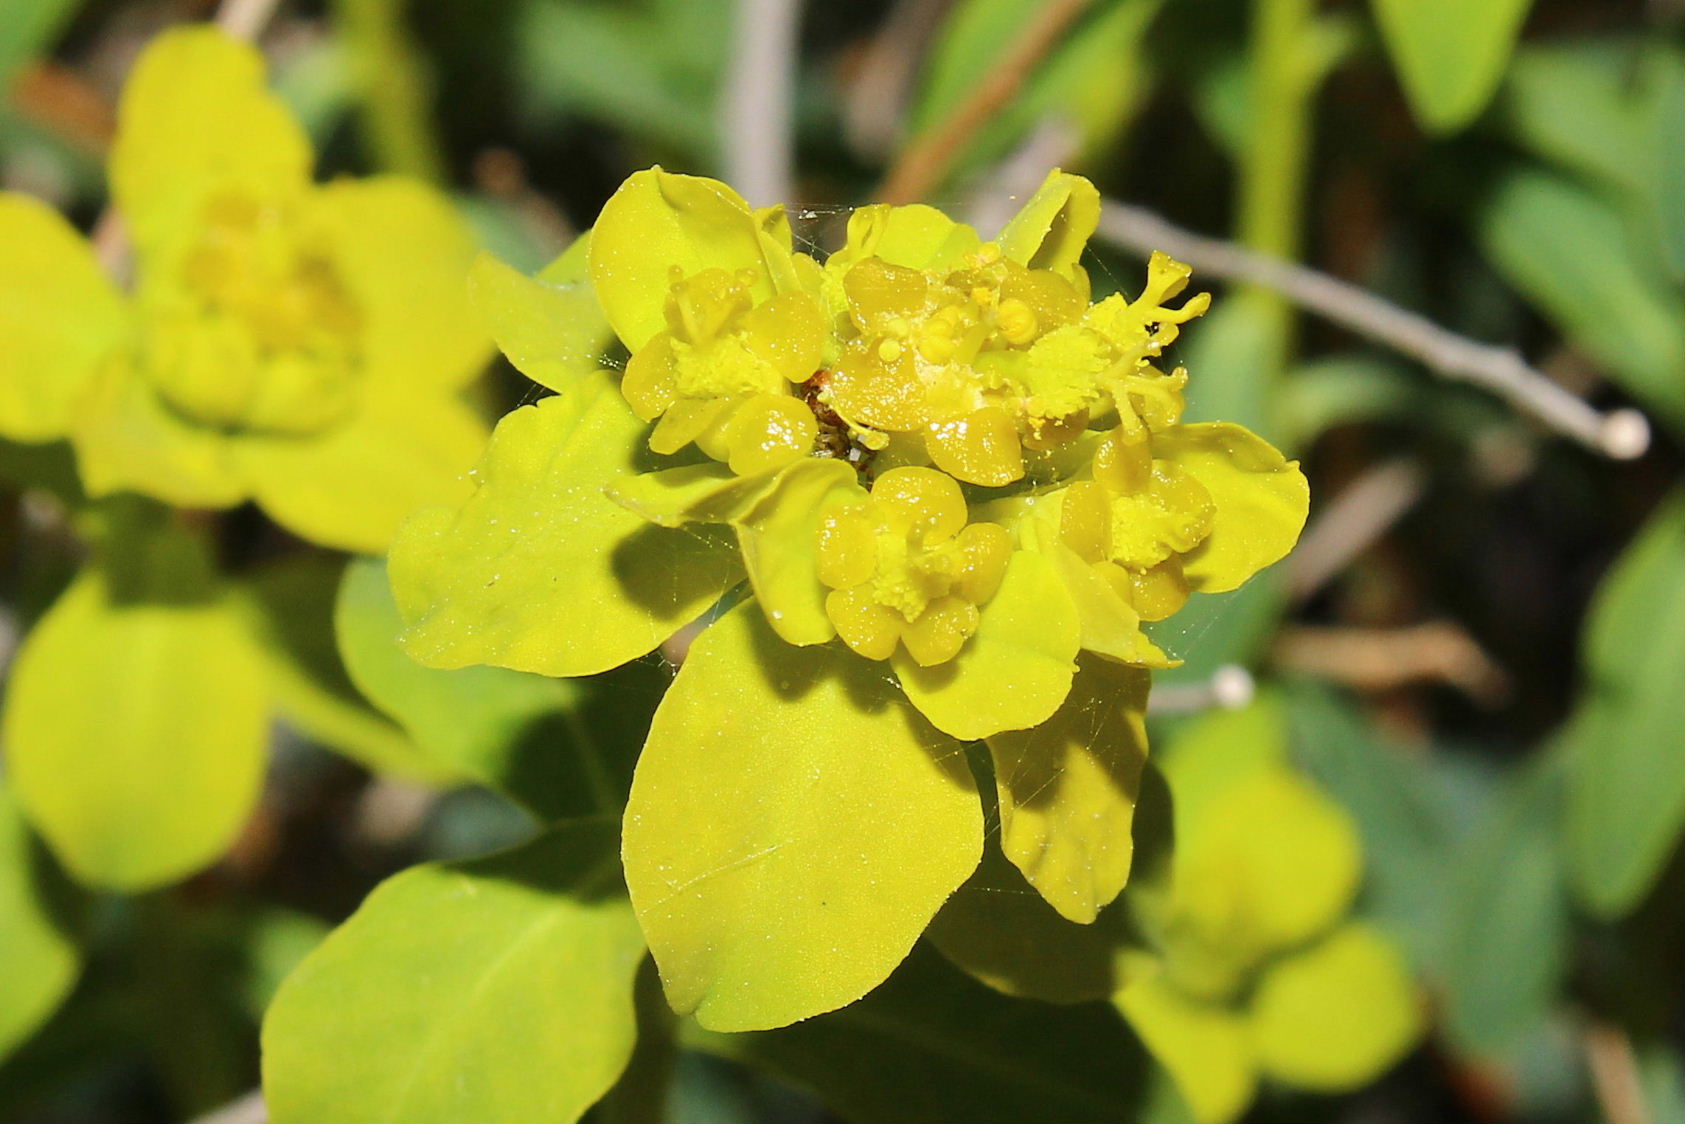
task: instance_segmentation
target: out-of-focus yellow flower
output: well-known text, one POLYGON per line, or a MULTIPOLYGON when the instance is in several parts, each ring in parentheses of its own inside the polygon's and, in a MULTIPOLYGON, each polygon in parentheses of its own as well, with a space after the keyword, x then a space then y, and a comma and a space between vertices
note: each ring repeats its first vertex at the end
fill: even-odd
POLYGON ((489 343, 465 302, 464 282, 473 242, 447 200, 422 184, 390 176, 312 185, 310 147, 298 123, 264 85, 261 55, 207 26, 168 31, 146 49, 124 90, 110 170, 114 205, 134 251, 134 291, 124 294, 103 274, 90 249, 55 212, 18 196, 0 199, 0 433, 30 442, 70 436, 90 494, 136 491, 180 506, 224 507, 255 498, 277 521, 308 539, 353 550, 381 551, 400 519, 420 503, 461 494, 461 476, 484 445, 485 430, 457 393, 482 370, 489 343))
POLYGON ((1362 843, 1348 814, 1287 764, 1285 715, 1277 699, 1267 695, 1245 711, 1209 716, 1177 740, 1161 760, 1176 807, 1176 846, 1169 885, 1136 890, 1130 901, 1163 950, 1158 969, 1132 980, 1116 997, 1118 1007, 1176 1081, 1200 1124, 1226 1124, 1245 1112, 1261 1076, 1325 1093, 1354 1089, 1374 1079, 1413 1045, 1421 1029, 1420 1003, 1398 948, 1370 924, 1347 917, 1360 886, 1362 843))

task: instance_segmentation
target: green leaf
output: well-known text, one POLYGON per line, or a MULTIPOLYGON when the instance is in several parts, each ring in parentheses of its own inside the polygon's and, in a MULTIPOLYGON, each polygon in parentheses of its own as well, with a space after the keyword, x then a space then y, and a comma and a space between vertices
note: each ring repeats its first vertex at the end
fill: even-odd
POLYGON ((279 1124, 515 1124, 575 1120, 613 1084, 631 1054, 635 1035, 632 983, 644 951, 635 920, 620 888, 613 826, 600 820, 564 823, 522 848, 472 862, 414 867, 385 882, 283 985, 264 1025, 264 1088, 272 1119, 279 1124))
POLYGON ((1080 633, 1075 607, 1053 563, 1037 553, 1014 551, 996 595, 984 606, 978 630, 954 659, 933 667, 919 666, 902 647, 892 661, 906 695, 939 730, 963 740, 976 740, 1007 730, 1029 729, 1051 717, 1066 697, 1075 672, 1080 633))
POLYGON ((86 568, 26 639, 13 670, 2 719, 11 783, 29 818, 76 878, 89 884, 133 892, 175 880, 211 862, 233 841, 255 801, 263 773, 268 701, 262 658, 234 606, 216 593, 208 561, 197 543, 169 529, 141 542, 119 536, 107 545, 108 562, 86 568))
POLYGON ((397 639, 403 624, 390 590, 385 565, 377 559, 356 559, 345 568, 334 613, 335 631, 347 671, 362 692, 407 731, 424 753, 453 772, 493 787, 549 819, 619 809, 624 789, 612 766, 600 759, 592 734, 570 716, 585 692, 576 683, 488 666, 441 670, 421 666, 400 649, 397 639))
POLYGON ((1284 380, 1276 399, 1276 414, 1283 439, 1282 449, 1290 456, 1309 448, 1321 433, 1340 426, 1393 420, 1408 423, 1424 397, 1423 380, 1410 374, 1400 363, 1376 355, 1354 352, 1319 358, 1295 366, 1284 380))
POLYGON ((337 559, 320 555, 291 557, 258 570, 233 591, 265 657, 269 689, 282 719, 309 738, 378 773, 395 775, 426 784, 444 784, 462 779, 461 769, 422 752, 398 726, 371 708, 348 677, 335 645, 332 607, 344 565, 337 559))
POLYGON ((1357 823, 1364 844, 1366 912, 1406 946, 1414 962, 1438 970, 1450 954, 1451 881, 1445 874, 1453 865, 1451 809, 1431 774, 1410 747, 1390 744, 1370 728, 1350 702, 1323 685, 1297 681, 1288 685, 1289 716, 1293 754, 1315 780, 1335 797, 1357 823))
POLYGON ((986 739, 995 763, 1003 852, 1062 917, 1087 925, 1117 896, 1128 880, 1133 850, 1131 828, 1147 747, 1144 717, 1150 683, 1149 672, 1084 655, 1067 699, 1049 720, 1029 730, 1000 732, 986 739))
POLYGON ((1528 10, 1531 0, 1373 0, 1373 9, 1389 54, 1397 69, 1415 117, 1432 132, 1447 133, 1462 129, 1478 115, 1495 93, 1528 10))
POLYGON ((1144 633, 1167 654, 1184 662, 1178 667, 1155 673, 1155 681, 1161 685, 1175 683, 1208 683, 1212 675, 1225 664, 1251 664, 1272 635, 1287 602, 1284 568, 1265 570, 1237 590, 1221 594, 1195 594, 1181 610, 1165 620, 1144 625, 1144 633))
POLYGON ((1100 1004, 1061 1007, 999 995, 961 975, 922 947, 876 992, 848 1008, 783 1029, 740 1035, 720 1035, 685 1027, 687 1044, 765 1069, 812 1090, 834 1111, 849 1121, 899 1121, 908 1124, 946 1124, 956 1120, 1018 1124, 1058 1121, 1132 1121, 1145 1061, 1114 1013, 1100 1004))
POLYGON ((0 1058, 4 1058, 52 1014, 74 983, 80 969, 80 951, 65 927, 63 888, 55 878, 56 873, 40 850, 7 789, 0 787, 0 1058))
POLYGON ((692 0, 669 11, 654 14, 595 4, 524 4, 516 37, 517 89, 538 109, 601 121, 685 154, 692 165, 711 161, 718 138, 717 83, 730 39, 720 31, 730 23, 728 0, 692 0))
POLYGON ((652 526, 604 493, 636 473, 645 429, 627 407, 611 377, 600 373, 577 383, 568 393, 520 408, 501 420, 478 471, 479 488, 459 511, 439 508, 420 511, 401 529, 389 556, 393 590, 408 626, 401 640, 407 652, 430 667, 455 668, 480 663, 556 676, 594 675, 647 653, 700 614, 742 577, 736 550, 729 540, 695 528, 671 529, 652 526))
POLYGON ((1611 918, 1628 912, 1646 894, 1676 845, 1685 822, 1685 771, 1678 766, 1679 682, 1685 663, 1685 497, 1677 492, 1667 500, 1605 578, 1596 595, 1584 641, 1587 686, 1565 736, 1569 764, 1566 835, 1569 876, 1578 899, 1598 917, 1611 918))
POLYGON ((0 91, 9 89, 16 71, 33 58, 50 50, 62 29, 66 26, 79 5, 79 0, 9 0, 6 19, 0 22, 0 91))
POLYGON ((1281 374, 1273 366, 1273 357, 1282 353, 1280 318, 1271 306, 1271 299, 1252 290, 1230 294, 1199 320, 1180 345, 1186 356, 1181 360, 1193 374, 1187 386, 1184 423, 1223 422, 1237 424, 1269 440, 1273 440, 1272 394, 1281 374))
POLYGON ((746 1030, 779 1026, 851 1003, 888 977, 945 899, 977 866, 983 837, 978 797, 960 745, 929 727, 902 698, 881 668, 835 646, 796 648, 777 640, 756 604, 744 602, 702 632, 657 712, 635 776, 626 816, 624 851, 628 885, 673 1008, 716 1030, 746 1030))
POLYGON ((1478 233, 1487 255, 1509 282, 1539 306, 1569 339, 1604 366, 1634 395, 1675 427, 1685 427, 1685 381, 1679 374, 1685 367, 1685 307, 1678 290, 1645 271, 1642 263, 1632 252, 1619 210, 1586 188, 1557 175, 1531 170, 1513 173, 1501 181, 1481 211, 1478 233))
POLYGON ((1561 815, 1563 769, 1560 754, 1550 754, 1517 778, 1494 813, 1484 818, 1451 857, 1452 911, 1443 972, 1446 1028, 1462 1050, 1490 1056, 1504 1054, 1532 1029, 1546 1021, 1568 966, 1571 933, 1560 840, 1556 828, 1561 815))
POLYGON ((1570 41, 1525 47, 1516 54, 1500 103, 1507 132, 1540 158, 1594 182, 1628 214, 1629 249, 1641 260, 1655 258, 1665 274, 1675 282, 1685 280, 1685 56, 1674 47, 1657 42, 1575 37, 1570 41))

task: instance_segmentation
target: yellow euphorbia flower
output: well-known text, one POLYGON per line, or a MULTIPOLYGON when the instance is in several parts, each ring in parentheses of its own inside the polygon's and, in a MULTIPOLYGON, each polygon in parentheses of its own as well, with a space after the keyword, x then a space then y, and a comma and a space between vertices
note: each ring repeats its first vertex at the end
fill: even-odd
POLYGON ((1162 763, 1176 807, 1176 845, 1168 884, 1135 891, 1130 901, 1163 950, 1158 967, 1128 982, 1114 997, 1118 1007, 1179 1085, 1199 1124, 1227 1124, 1245 1112, 1261 1075, 1320 1092, 1346 1091, 1367 1083, 1399 1059, 1421 1032, 1419 1001, 1397 946, 1369 924, 1348 918, 1360 881, 1362 853, 1357 831, 1346 813, 1287 764, 1285 711, 1268 695, 1246 710, 1208 717, 1177 741, 1162 763))
POLYGON ((870 503, 833 512, 820 523, 817 576, 831 591, 826 597, 826 612, 849 648, 870 659, 888 659, 901 643, 921 666, 931 666, 951 660, 978 628, 979 610, 999 588, 1011 551, 1009 533, 994 523, 968 523, 961 489, 952 478, 931 469, 905 467, 889 470, 873 482, 870 503))
POLYGON ((264 88, 261 55, 207 26, 167 31, 147 48, 124 89, 110 171, 114 206, 134 250, 134 289, 124 294, 104 275, 89 248, 54 211, 19 196, 0 195, 0 433, 17 440, 72 439, 89 493, 139 492, 184 507, 226 507, 250 498, 303 538, 352 550, 381 551, 401 518, 419 504, 458 494, 461 476, 484 446, 485 429, 457 393, 482 370, 489 343, 464 301, 463 282, 472 253, 471 237, 447 200, 422 184, 392 176, 312 185, 309 141, 281 101, 264 88))
POLYGON ((1147 669, 1171 662, 1140 630, 1192 592, 1231 589, 1292 548, 1309 502, 1298 467, 1239 426, 1180 425, 1182 371, 1159 372, 1153 360, 1205 300, 1166 307, 1187 283, 1186 267, 1155 257, 1142 295, 1093 303, 1079 257, 1095 225, 1099 198, 1087 181, 1057 172, 991 242, 929 207, 867 207, 853 215, 846 244, 823 264, 796 250, 782 208, 755 211, 723 183, 654 169, 633 174, 606 204, 593 231, 533 280, 482 258, 473 286, 497 340, 516 366, 556 392, 500 422, 466 503, 419 512, 394 540, 389 566, 410 654, 433 667, 486 663, 559 676, 592 675, 647 654, 746 580, 746 594, 700 633, 654 719, 627 808, 623 846, 628 885, 673 1004, 719 1030, 774 1026, 849 1003, 882 980, 980 858, 983 830, 963 743, 985 741, 996 765, 1004 855, 1065 919, 1088 924, 1129 877, 1127 835, 1143 751, 1147 669))

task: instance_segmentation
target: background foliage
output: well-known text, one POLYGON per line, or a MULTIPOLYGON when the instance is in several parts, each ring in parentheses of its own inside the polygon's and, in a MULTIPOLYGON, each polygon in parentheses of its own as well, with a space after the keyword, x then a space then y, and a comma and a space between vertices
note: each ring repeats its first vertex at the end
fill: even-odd
MULTIPOLYGON (((1359 824, 1367 865, 1359 913, 1400 942, 1432 1000, 1424 1044, 1375 1086, 1340 1098, 1266 1090, 1252 1120, 1685 1120, 1681 825, 1685 823, 1685 502, 1680 493, 1685 406, 1685 15, 1676 3, 1497 0, 1094 0, 941 165, 924 194, 988 227, 1055 162, 1091 175, 1109 197, 1350 280, 1473 338, 1511 345, 1599 408, 1637 405, 1654 431, 1645 456, 1616 462, 1539 427, 1502 402, 1302 314, 1272 290, 1232 284, 1176 347, 1192 373, 1192 416, 1241 420, 1306 460, 1314 510, 1396 511, 1372 533, 1309 535, 1296 564, 1170 623, 1187 666, 1161 677, 1154 747, 1175 745, 1218 666, 1248 666, 1285 710, 1291 755, 1359 824)), ((262 799, 225 859, 177 886, 136 894, 77 887, 78 849, 51 854, 25 825, 0 773, 0 1121, 180 1120, 207 1113, 257 1084, 259 1020, 281 978, 387 876, 405 869, 297 980, 367 1015, 383 1002, 382 978, 350 969, 359 945, 385 949, 402 977, 408 940, 472 944, 524 926, 570 926, 583 964, 605 981, 631 976, 642 945, 620 899, 595 897, 614 839, 541 824, 618 807, 664 666, 654 661, 574 684, 489 669, 427 672, 385 644, 397 619, 379 564, 307 547, 243 508, 202 527, 215 559, 138 513, 85 506, 61 446, 0 445, 0 661, 95 554, 69 596, 78 613, 111 612, 100 583, 193 581, 161 611, 202 616, 203 643, 218 644, 236 616, 262 638, 263 667, 235 648, 211 697, 272 713, 262 799), (458 884, 484 886, 480 908, 406 927, 401 900, 458 884)), ((310 129, 328 174, 399 170, 447 186, 489 250, 528 273, 548 263, 629 171, 650 164, 735 178, 744 134, 762 119, 722 110, 744 67, 730 0, 488 0, 478 3, 286 2, 262 40, 281 92, 310 129)), ((1111 1012, 992 997, 924 947, 859 1006, 783 1031, 728 1037, 680 1026, 593 1110, 598 1119, 648 1119, 666 1066, 671 1120, 1173 1119, 1182 1110, 1111 1012)), ((833 241, 851 206, 1005 71, 1051 6, 1034 0, 805 4, 791 104, 803 235, 833 241)), ((115 93, 138 46, 159 27, 211 11, 187 0, 10 0, 0 12, 0 180, 94 225, 115 93)), ((584 968, 515 958, 489 968, 466 959, 415 1004, 482 1000, 451 1015, 465 1027, 527 1017, 538 1036, 589 1032, 623 1053, 663 1010, 580 991, 572 1008, 524 1002, 549 974, 584 968)), ((170 832, 216 834, 255 765, 223 756, 192 792, 130 751, 147 736, 118 703, 86 713, 110 757, 65 762, 64 788, 119 781, 108 816, 163 807, 170 832)), ((88 678, 180 686, 132 613, 120 646, 58 657, 88 678)), ((608 1088, 614 1073, 564 1073, 506 1092, 511 1119, 566 1118, 579 1088, 608 1088)), ((369 1118, 424 1119, 429 1088, 353 1070, 369 1118)), ((174 748, 184 759, 258 736, 206 712, 174 748)), ((323 1053, 353 1057, 381 1033, 379 1020, 347 1019, 323 1053)), ((1097 289, 1131 285, 1140 263, 1119 249, 1094 263, 1097 289)), ((493 415, 532 395, 532 385, 500 367, 485 402, 493 415)), ((31 733, 22 713, 7 716, 8 738, 31 733)))

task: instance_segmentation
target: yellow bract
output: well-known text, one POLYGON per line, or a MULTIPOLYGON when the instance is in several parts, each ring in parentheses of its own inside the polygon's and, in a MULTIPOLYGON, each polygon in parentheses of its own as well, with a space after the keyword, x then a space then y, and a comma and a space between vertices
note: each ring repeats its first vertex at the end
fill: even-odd
POLYGON ((114 203, 134 250, 134 288, 127 301, 98 273, 91 256, 62 223, 23 200, 0 199, 0 306, 21 315, 0 317, 3 351, 23 359, 0 398, 0 433, 21 441, 71 437, 90 494, 138 491, 180 506, 223 507, 253 497, 290 530, 326 545, 378 552, 405 513, 426 501, 455 499, 461 475, 484 445, 485 429, 455 396, 482 369, 488 346, 463 297, 472 239, 446 199, 422 185, 392 177, 313 186, 308 140, 281 101, 264 88, 262 58, 254 49, 203 26, 167 31, 145 50, 124 91, 110 166, 114 203))

